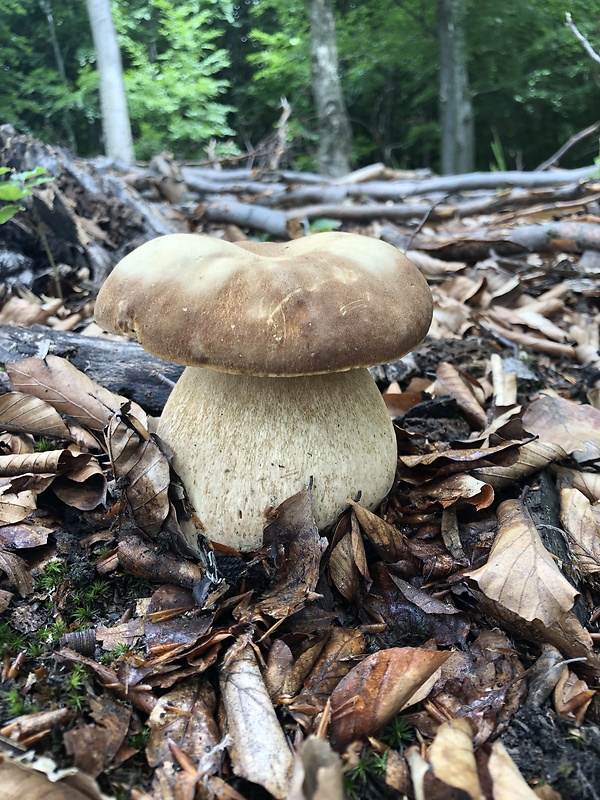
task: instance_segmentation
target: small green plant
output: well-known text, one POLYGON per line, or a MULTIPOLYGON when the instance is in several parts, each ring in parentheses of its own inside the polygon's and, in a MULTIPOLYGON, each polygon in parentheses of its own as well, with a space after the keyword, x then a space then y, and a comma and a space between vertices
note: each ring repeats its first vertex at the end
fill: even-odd
POLYGON ((34 447, 34 452, 45 452, 55 449, 53 444, 48 438, 42 437, 36 441, 34 447))
POLYGON ((140 750, 144 750, 146 746, 150 734, 150 730, 148 727, 144 727, 142 730, 132 736, 129 741, 130 746, 136 749, 140 750))
POLYGON ((0 225, 6 222, 25 208, 18 202, 25 198, 30 197, 34 188, 53 180, 44 167, 38 167, 34 170, 23 172, 15 172, 7 167, 0 167, 0 175, 9 175, 6 179, 0 182, 0 200, 3 204, 0 208, 0 225))
POLYGON ((383 779, 386 771, 387 751, 381 754, 377 753, 367 745, 363 749, 358 763, 345 774, 344 779, 345 789, 347 796, 353 800, 356 798, 361 798, 365 796, 367 787, 373 779, 383 779))
POLYGON ((494 158, 494 163, 490 164, 490 172, 501 171, 506 171, 507 169, 506 160, 502 144, 498 133, 495 128, 492 133, 492 138, 491 147, 494 158))
POLYGON ((26 639, 20 634, 14 631, 5 621, 0 624, 0 655, 13 654, 19 653, 26 648, 26 639))
POLYGON ((122 657, 130 651, 129 645, 125 643, 121 643, 114 648, 108 651, 102 655, 100 660, 103 665, 107 666, 111 666, 114 662, 118 662, 122 657))
POLYGON ((405 747, 413 741, 414 737, 413 729, 400 714, 396 714, 385 727, 379 736, 382 741, 394 749, 401 749, 405 747))
POLYGON ((67 704, 71 707, 79 711, 83 708, 85 697, 85 688, 88 677, 86 668, 80 664, 75 664, 65 680, 65 691, 67 704))
POLYGON ((6 708, 6 716, 12 718, 20 716, 25 713, 27 704, 25 700, 21 695, 16 687, 15 687, 8 690, 0 692, 0 702, 4 704, 6 708))
POLYGON ((64 577, 68 571, 68 567, 66 563, 60 560, 55 560, 47 563, 44 568, 44 573, 36 579, 35 584, 36 591, 41 593, 44 592, 50 593, 56 590, 60 585, 64 577))

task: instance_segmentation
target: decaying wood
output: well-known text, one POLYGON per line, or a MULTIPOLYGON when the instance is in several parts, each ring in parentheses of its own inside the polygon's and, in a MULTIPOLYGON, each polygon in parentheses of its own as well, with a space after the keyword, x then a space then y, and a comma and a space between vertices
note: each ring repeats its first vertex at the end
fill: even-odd
POLYGON ((96 382, 116 393, 127 397, 139 403, 151 414, 160 414, 174 383, 182 372, 183 367, 164 362, 146 353, 137 343, 104 338, 96 338, 56 330, 39 325, 23 328, 10 325, 0 325, 0 363, 6 364, 36 355, 43 357, 50 354, 66 358, 96 382))

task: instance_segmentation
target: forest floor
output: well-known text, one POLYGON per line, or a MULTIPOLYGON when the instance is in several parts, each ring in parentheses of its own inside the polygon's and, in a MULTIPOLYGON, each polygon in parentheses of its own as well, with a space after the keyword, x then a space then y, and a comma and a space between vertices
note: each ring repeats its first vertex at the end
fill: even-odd
POLYGON ((536 177, 454 180, 378 171, 335 182, 280 172, 212 170, 161 162, 126 173, 116 165, 88 165, 0 128, 0 164, 21 171, 44 165, 54 179, 22 199, 24 210, 0 229, 0 361, 4 367, 0 389, 0 782, 7 797, 174 799, 213 798, 490 798, 600 799, 600 468, 600 188, 593 174, 536 177), (151 433, 177 371, 157 361, 149 365, 139 347, 102 333, 93 320, 94 296, 115 261, 139 243, 164 232, 193 231, 225 239, 284 238, 333 228, 381 238, 406 250, 430 283, 436 308, 430 334, 411 356, 372 370, 395 422, 399 463, 393 490, 375 515, 353 501, 331 530, 316 530, 308 488, 283 503, 271 516, 262 550, 241 554, 202 541, 194 550, 181 532, 188 517, 179 482, 151 433))

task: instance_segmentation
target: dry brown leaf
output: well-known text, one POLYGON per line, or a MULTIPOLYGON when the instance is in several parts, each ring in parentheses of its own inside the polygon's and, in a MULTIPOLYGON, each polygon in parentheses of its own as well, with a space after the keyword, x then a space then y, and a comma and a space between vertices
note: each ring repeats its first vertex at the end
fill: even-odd
POLYGON ((331 748, 328 742, 315 736, 309 736, 303 743, 295 759, 294 770, 288 800, 344 800, 343 774, 341 759, 331 748))
POLYGON ((491 752, 487 764, 488 771, 492 782, 492 800, 535 800, 536 795, 528 785, 504 746, 501 742, 495 742, 491 747, 491 752))
POLYGON ((328 564, 329 574, 334 585, 343 597, 350 602, 358 595, 360 587, 360 574, 355 560, 352 533, 348 532, 340 539, 332 550, 328 564))
POLYGON ((288 498, 273 511, 274 518, 264 529, 264 545, 273 544, 283 551, 279 574, 274 584, 264 594, 256 607, 263 613, 278 619, 284 618, 298 611, 311 599, 316 598, 315 591, 319 576, 320 562, 327 545, 327 540, 320 536, 313 515, 310 489, 306 489, 288 498))
POLYGON ((98 461, 94 458, 84 465, 80 465, 57 477, 52 486, 52 490, 56 496, 68 505, 83 511, 90 511, 106 501, 107 487, 106 477, 98 461))
POLYGON ((23 598, 32 593, 34 588, 34 582, 29 572, 26 562, 21 558, 15 554, 0 548, 0 571, 5 573, 10 587, 14 587, 23 598))
POLYGON ((480 480, 471 475, 461 474, 451 476, 439 482, 430 482, 407 493, 411 505, 419 511, 426 511, 436 505, 446 508, 455 505, 461 506, 468 505, 474 506, 478 510, 489 507, 494 499, 494 491, 491 485, 480 480))
POLYGON ((35 492, 27 490, 21 491, 12 491, 19 478, 10 480, 7 484, 0 485, 0 525, 19 523, 36 510, 37 506, 37 498, 35 492))
POLYGON ((351 506, 361 528, 364 534, 373 546, 380 557, 389 562, 395 562, 410 556, 406 538, 403 533, 377 515, 349 499, 348 501, 351 506))
POLYGON ((355 664, 356 660, 363 654, 366 646, 365 636, 359 629, 345 628, 334 628, 312 670, 305 683, 307 692, 316 697, 326 701, 334 689, 355 664))
POLYGON ((348 744, 374 734, 391 719, 414 693, 449 657, 450 653, 417 648, 405 647, 382 650, 368 656, 343 678, 331 694, 331 705, 332 713, 329 734, 332 744, 336 750, 342 749, 348 744))
POLYGON ((485 481, 497 489, 503 489, 528 476, 543 469, 552 462, 564 459, 567 455, 564 448, 557 444, 534 441, 523 444, 519 450, 518 460, 510 466, 488 466, 474 469, 471 474, 480 479, 485 481))
POLYGON ((90 454, 74 453, 67 449, 58 450, 46 451, 29 454, 13 455, 0 455, 0 477, 14 477, 25 473, 40 474, 58 474, 75 470, 88 464, 91 458, 90 454))
POLYGON ((489 598, 529 621, 536 619, 548 626, 563 618, 573 605, 578 593, 561 573, 551 555, 544 547, 530 515, 526 508, 517 500, 507 500, 498 507, 498 531, 486 563, 483 567, 464 574, 477 583, 482 592, 489 598))
POLYGON ((568 535, 570 544, 578 566, 583 573, 589 575, 600 572, 600 503, 591 504, 588 498, 576 488, 563 488, 560 493, 560 515, 561 523, 568 535))
POLYGON ((10 392, 0 396, 0 428, 16 432, 22 432, 62 439, 70 439, 70 433, 65 423, 55 408, 43 400, 20 392, 10 392))
POLYGON ((517 460, 522 441, 509 441, 497 446, 447 450, 419 455, 399 455, 400 474, 403 480, 413 483, 418 483, 424 479, 438 478, 445 474, 450 474, 472 468, 478 463, 482 462, 487 466, 509 466, 517 460))
POLYGON ((3 800, 110 800, 101 793, 96 783, 91 777, 72 769, 60 771, 56 770, 56 765, 47 758, 34 759, 30 765, 25 759, 30 759, 31 754, 26 754, 21 759, 11 758, 3 752, 0 756, 0 783, 3 800))
POLYGON ((526 430, 539 437, 541 442, 562 447, 568 455, 572 455, 577 461, 591 460, 600 457, 600 410, 558 397, 542 396, 528 407, 523 417, 523 425, 526 430))
POLYGON ((584 472, 577 470, 554 466, 550 466, 550 472, 557 477, 559 486, 566 484, 569 485, 583 493, 592 503, 600 500, 600 473, 594 472, 584 472))
MULTIPOLYGON (((112 414, 117 412, 127 400, 98 385, 66 360, 49 354, 44 360, 37 356, 6 365, 7 372, 15 389, 46 401, 64 416, 73 417, 82 425, 94 431, 101 431, 107 424, 112 414)), ((147 414, 136 404, 132 404, 131 413, 145 425, 147 421, 147 414)))
POLYGON ((293 757, 275 712, 251 647, 247 646, 222 666, 220 681, 222 698, 227 721, 227 733, 231 736, 232 742, 229 749, 233 770, 235 774, 263 787, 279 800, 287 798, 293 766, 293 757))
POLYGON ((168 493, 170 485, 170 470, 167 458, 147 432, 140 432, 138 418, 132 418, 126 405, 122 412, 115 413, 110 420, 105 433, 107 449, 116 481, 123 487, 127 508, 135 524, 149 536, 154 537, 158 534, 169 513, 169 504, 168 493))
POLYGON ((473 732, 470 722, 466 719, 457 718, 444 723, 440 726, 434 740, 430 746, 427 756, 436 777, 449 786, 462 790, 473 800, 484 800, 478 775, 473 746, 473 732))
POLYGON ((131 708, 112 700, 109 695, 102 697, 89 697, 88 702, 94 723, 88 724, 80 724, 64 733, 63 741, 68 754, 72 756, 74 765, 87 774, 96 777, 110 765, 123 742, 128 729, 131 715, 131 708))
POLYGON ((560 719, 568 720, 578 726, 582 725, 585 714, 596 692, 590 689, 584 680, 579 678, 565 666, 554 690, 554 703, 557 714, 560 719))
POLYGON ((169 743, 174 742, 188 757, 202 776, 213 775, 220 766, 221 755, 217 749, 220 739, 219 731, 214 716, 216 709, 216 699, 214 691, 206 679, 201 677, 184 681, 162 696, 150 716, 148 723, 150 735, 146 749, 146 755, 149 765, 154 767, 174 760, 169 743))
POLYGON ((439 365, 436 372, 436 388, 434 392, 435 396, 439 396, 445 394, 449 395, 455 399, 459 408, 467 421, 477 430, 482 430, 487 425, 487 415, 480 403, 474 395, 471 386, 456 367, 451 364, 443 362, 439 365))

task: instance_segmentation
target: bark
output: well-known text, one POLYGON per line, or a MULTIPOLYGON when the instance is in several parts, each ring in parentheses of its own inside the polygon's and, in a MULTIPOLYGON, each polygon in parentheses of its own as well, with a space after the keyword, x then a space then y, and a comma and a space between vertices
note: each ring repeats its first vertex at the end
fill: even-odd
POLYGON ((308 0, 311 38, 312 84, 319 125, 319 168, 325 175, 340 176, 348 173, 351 150, 351 129, 340 83, 334 15, 330 0, 308 0))
POLYGON ((465 19, 466 9, 465 0, 438 0, 438 35, 440 66, 440 79, 439 96, 441 135, 441 170, 443 174, 453 174, 471 172, 474 166, 474 124, 467 65, 467 47, 465 35, 465 19))
MULTIPOLYGON (((36 355, 51 354, 66 358, 93 380, 112 391, 135 401, 151 414, 160 415, 172 388, 183 370, 183 366, 166 363, 150 355, 134 342, 113 340, 106 338, 95 338, 69 332, 65 332, 38 325, 27 328, 6 324, 0 324, 0 364, 12 363, 36 355)), ((8 390, 8 385, 0 386, 0 392, 8 390)))
POLYGON ((132 162, 134 158, 133 141, 123 80, 121 56, 111 11, 110 0, 86 0, 96 55, 100 86, 100 94, 105 151, 108 156, 121 159, 126 162, 132 162))

